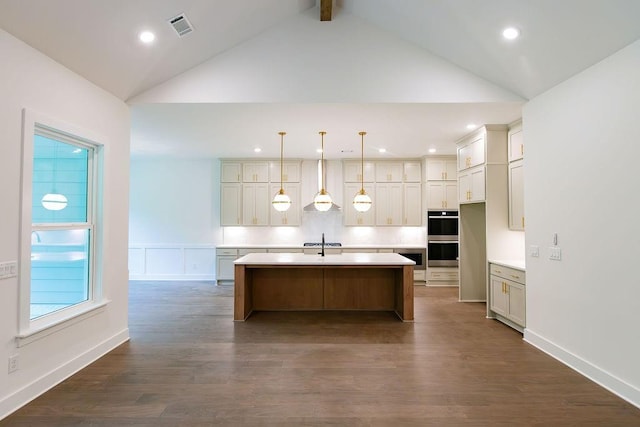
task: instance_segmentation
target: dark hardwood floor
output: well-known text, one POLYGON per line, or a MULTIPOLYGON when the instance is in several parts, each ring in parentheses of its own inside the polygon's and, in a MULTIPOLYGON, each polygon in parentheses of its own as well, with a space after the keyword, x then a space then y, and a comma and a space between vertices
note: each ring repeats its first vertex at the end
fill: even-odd
POLYGON ((199 282, 132 282, 130 288, 130 340, 1 422, 1 426, 246 426, 448 426, 452 425, 503 426, 640 426, 640 410, 522 341, 522 335, 496 321, 486 319, 484 303, 457 303, 457 289, 416 287, 415 323, 401 323, 393 314, 354 312, 286 313, 255 313, 245 324, 232 322, 232 287, 221 287, 199 282))

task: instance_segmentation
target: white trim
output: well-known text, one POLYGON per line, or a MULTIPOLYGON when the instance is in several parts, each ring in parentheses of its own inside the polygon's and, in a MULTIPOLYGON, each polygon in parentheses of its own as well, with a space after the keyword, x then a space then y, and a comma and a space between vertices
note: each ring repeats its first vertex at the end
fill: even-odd
POLYGON ((125 329, 120 332, 105 340, 87 351, 21 388, 14 393, 0 400, 0 420, 12 413, 79 371, 125 342, 129 340, 129 330, 125 329))
POLYGON ((46 316, 41 319, 43 322, 39 325, 37 320, 32 321, 31 325, 35 327, 21 332, 16 338, 17 347, 23 347, 33 342, 64 329, 72 325, 104 312, 109 301, 107 300, 97 304, 91 304, 87 307, 84 303, 69 308, 70 312, 62 311, 54 314, 62 314, 67 313, 66 317, 46 316))
POLYGON ((640 408, 640 389, 628 383, 584 359, 557 345, 527 328, 524 331, 524 341, 532 345, 588 378, 604 388, 637 407, 640 408))
POLYGON ((167 274, 168 275, 151 274, 147 275, 143 274, 129 274, 129 280, 134 281, 216 281, 216 277, 215 274, 205 275, 193 275, 167 274))

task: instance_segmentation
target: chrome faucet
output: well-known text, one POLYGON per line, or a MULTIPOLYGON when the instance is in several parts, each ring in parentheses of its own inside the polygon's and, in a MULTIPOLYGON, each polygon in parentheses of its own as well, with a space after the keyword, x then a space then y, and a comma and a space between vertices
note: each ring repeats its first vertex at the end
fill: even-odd
POLYGON ((324 233, 322 233, 321 246, 321 252, 319 253, 323 258, 325 255, 325 240, 324 233))

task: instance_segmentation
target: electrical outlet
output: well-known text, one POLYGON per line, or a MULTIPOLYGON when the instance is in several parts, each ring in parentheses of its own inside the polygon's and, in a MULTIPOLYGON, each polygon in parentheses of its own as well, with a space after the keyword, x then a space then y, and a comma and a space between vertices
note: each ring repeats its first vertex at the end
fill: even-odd
POLYGON ((4 262, 0 263, 0 279, 4 279, 14 277, 18 276, 17 275, 17 262, 13 261, 9 261, 11 262, 4 262))
POLYGON ((535 245, 530 245, 530 256, 533 257, 539 257, 539 246, 535 245))
POLYGON ((19 366, 19 358, 17 354, 9 357, 8 364, 8 373, 11 373, 17 371, 19 366))
POLYGON ((552 260, 560 261, 561 259, 561 249, 558 247, 549 247, 549 259, 552 260))

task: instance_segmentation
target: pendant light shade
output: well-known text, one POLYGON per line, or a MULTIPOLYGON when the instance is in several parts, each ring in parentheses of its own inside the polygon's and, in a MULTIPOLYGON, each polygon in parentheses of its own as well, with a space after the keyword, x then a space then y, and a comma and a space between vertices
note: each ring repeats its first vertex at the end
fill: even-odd
POLYGON ((272 204, 275 210, 281 212, 287 211, 290 207, 292 203, 290 197, 284 192, 283 185, 283 138, 286 133, 281 131, 279 134, 281 138, 280 173, 280 189, 275 195, 272 201, 272 204))
POLYGON ((313 203, 316 210, 324 212, 330 210, 332 206, 333 202, 331 197, 329 193, 325 190, 325 185, 324 178, 325 174, 324 167, 324 135, 327 133, 324 131, 320 131, 319 133, 321 136, 321 171, 322 179, 321 188, 319 192, 315 195, 313 203))
POLYGON ((353 200, 353 205, 356 210, 360 212, 365 212, 369 210, 372 205, 372 201, 370 197, 364 189, 364 168, 363 153, 364 135, 366 135, 366 132, 362 131, 358 133, 361 137, 361 188, 355 196, 353 200))

